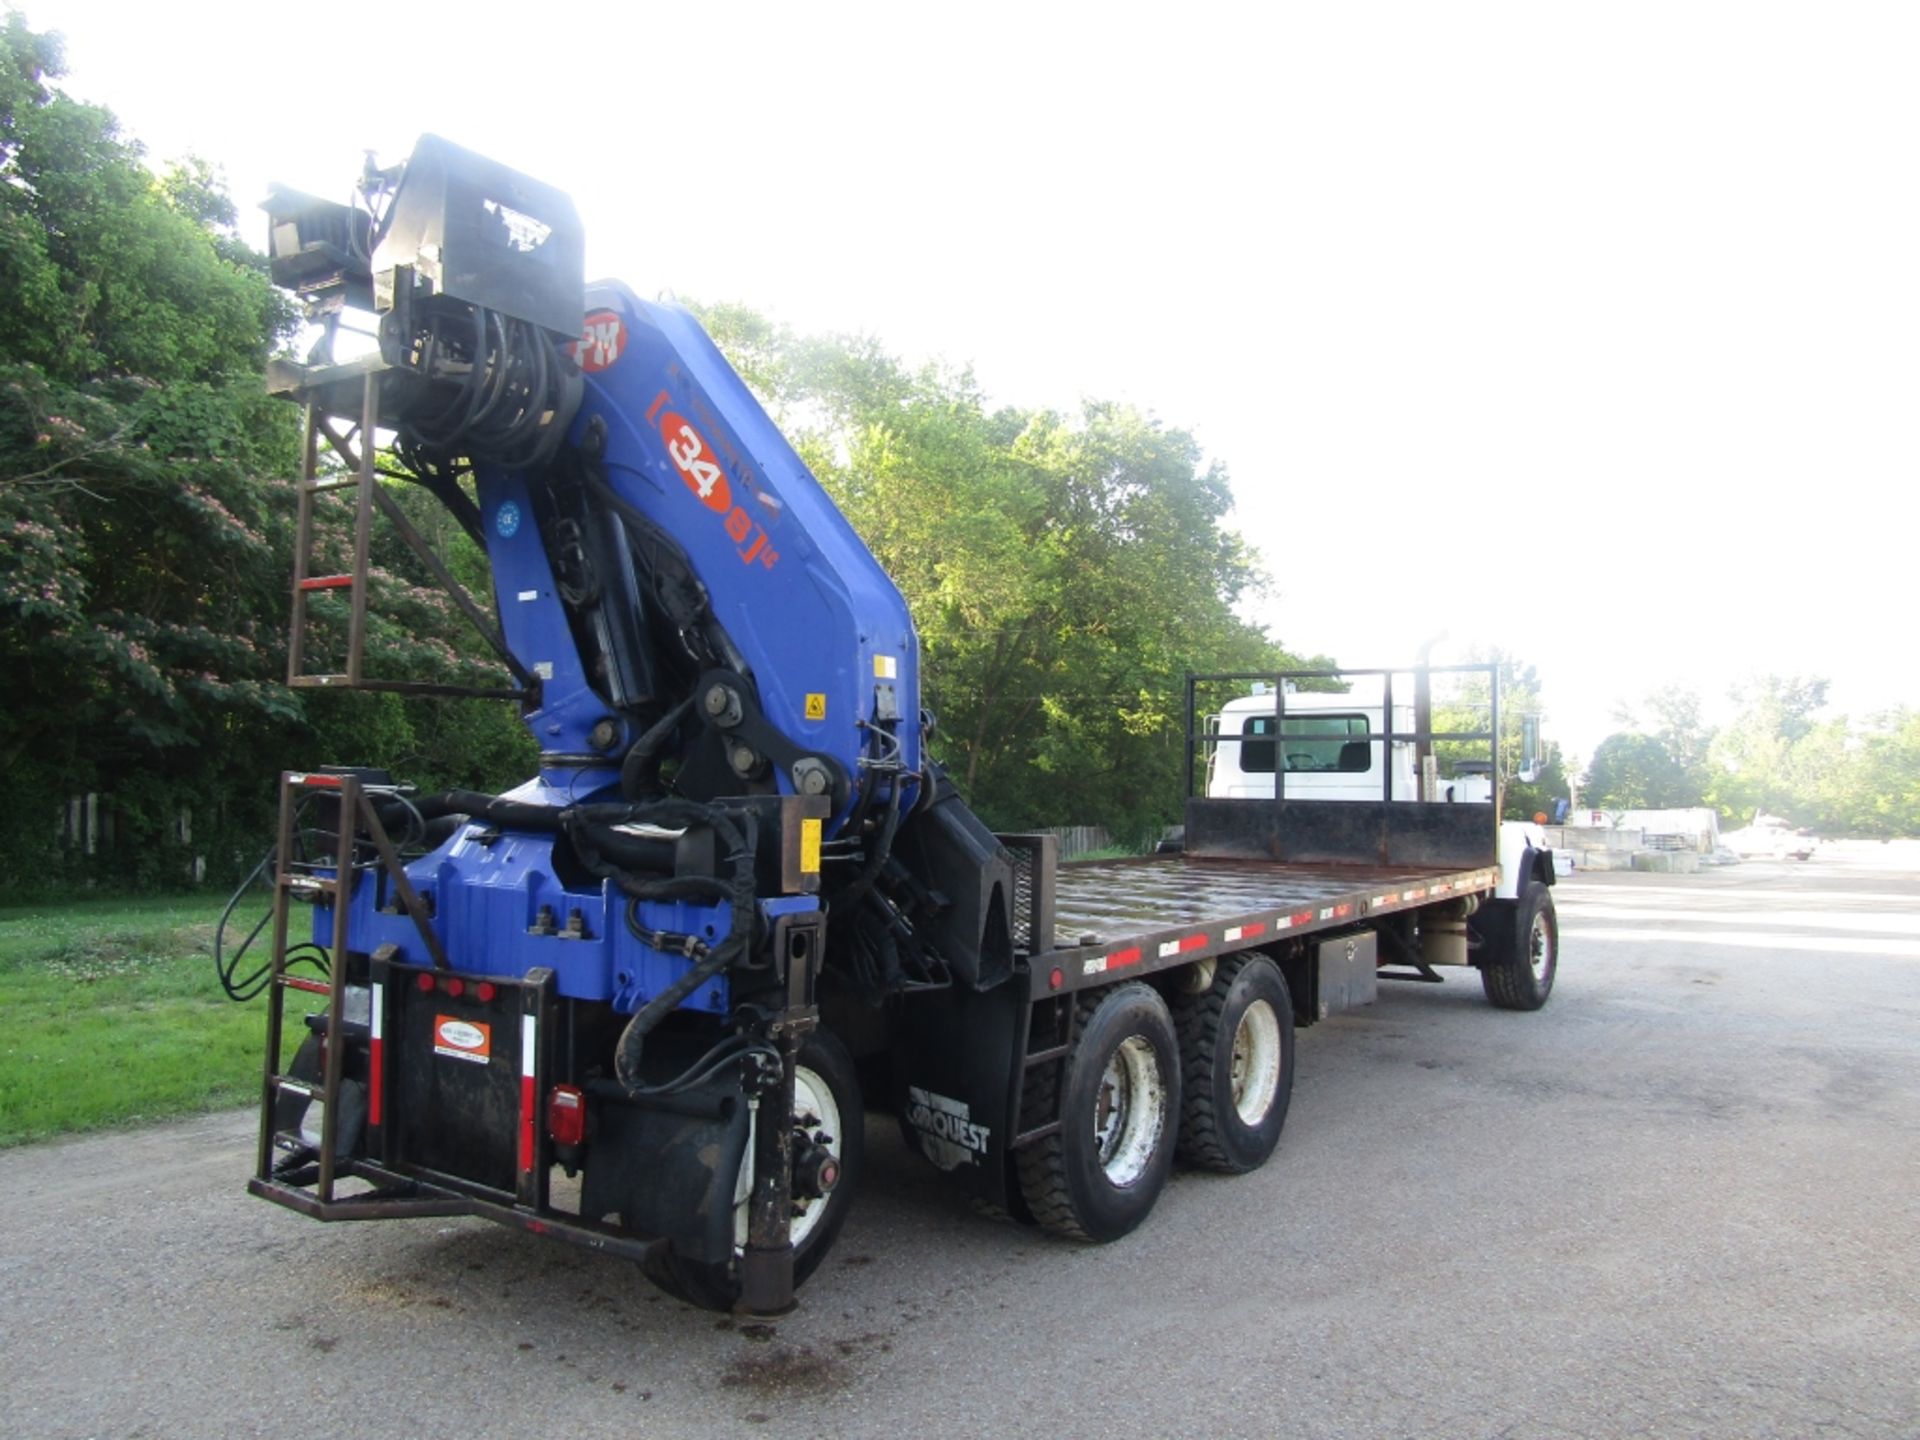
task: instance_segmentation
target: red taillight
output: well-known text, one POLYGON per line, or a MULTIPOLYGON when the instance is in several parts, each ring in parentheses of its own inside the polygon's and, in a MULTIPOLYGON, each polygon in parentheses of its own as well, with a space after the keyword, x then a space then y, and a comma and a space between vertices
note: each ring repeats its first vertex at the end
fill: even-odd
POLYGON ((444 982, 444 991, 449 997, 457 998, 464 994, 466 986, 463 980, 453 976, 444 982))
POLYGON ((1049 988, 1055 990, 1061 989, 1064 984, 1064 972, 1059 966, 1051 969, 1048 979, 1049 988))
POLYGON ((550 1138, 555 1144, 573 1146, 583 1143, 586 1125, 586 1112, 583 1093, 577 1088, 569 1085, 558 1085, 551 1089, 547 1098, 547 1129, 550 1138))
POLYGON ((416 988, 423 993, 432 991, 435 987, 435 978, 431 973, 423 972, 417 977, 416 988))
POLYGON ((476 985, 475 992, 478 999, 482 1002, 491 1002, 496 997, 497 988, 492 982, 481 981, 476 985))

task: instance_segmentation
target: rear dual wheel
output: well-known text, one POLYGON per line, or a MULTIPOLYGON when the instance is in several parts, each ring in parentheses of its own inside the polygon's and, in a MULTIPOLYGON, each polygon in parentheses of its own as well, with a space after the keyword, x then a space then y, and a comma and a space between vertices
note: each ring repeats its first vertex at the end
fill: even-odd
POLYGON ((1224 1173, 1246 1173, 1263 1165, 1276 1148, 1289 1108, 1294 1066, 1295 1042, 1292 1005, 1284 977, 1271 959, 1255 952, 1221 957, 1206 991, 1182 999, 1175 1012, 1184 1067, 1184 1101, 1178 1151, 1190 1164, 1224 1173))
POLYGON ((1058 1109, 1059 1131, 1016 1153, 1022 1195, 1037 1223, 1053 1233, 1094 1242, 1118 1239, 1146 1219, 1164 1186, 1176 1151, 1194 1165, 1228 1173, 1243 1173, 1263 1165, 1276 1147, 1290 1101, 1294 1062, 1293 1012, 1285 980, 1272 960, 1254 953, 1221 959, 1205 992, 1182 998, 1173 1012, 1153 988, 1137 982, 1081 999, 1076 1041, 1065 1065, 1064 1083, 1052 1070, 1035 1078, 1043 1114, 1058 1109))
POLYGON ((1173 1158, 1179 1113, 1182 1075, 1173 1021, 1161 995, 1143 983, 1131 983, 1081 998, 1075 1044, 1064 1065, 1064 1081, 1054 1068, 1036 1077, 1039 1102, 1050 1112, 1058 1099, 1059 1130, 1017 1152, 1017 1167, 1023 1198, 1039 1226, 1053 1233, 1082 1240, 1109 1241, 1127 1234, 1146 1218, 1165 1183, 1173 1158))

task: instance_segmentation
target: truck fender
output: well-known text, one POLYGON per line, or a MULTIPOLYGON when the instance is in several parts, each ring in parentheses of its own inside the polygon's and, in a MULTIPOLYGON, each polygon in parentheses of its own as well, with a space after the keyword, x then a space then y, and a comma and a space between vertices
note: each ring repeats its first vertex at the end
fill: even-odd
POLYGON ((1529 823, 1505 821, 1500 824, 1498 855, 1500 866, 1500 879, 1495 893, 1498 899, 1516 900, 1529 880, 1538 880, 1549 887, 1555 883, 1555 868, 1551 850, 1545 846, 1538 827, 1529 823))

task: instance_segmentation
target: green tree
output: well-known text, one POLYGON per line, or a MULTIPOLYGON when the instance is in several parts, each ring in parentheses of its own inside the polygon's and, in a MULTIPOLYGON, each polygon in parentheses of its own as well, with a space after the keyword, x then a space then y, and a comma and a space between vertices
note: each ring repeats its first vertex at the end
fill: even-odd
POLYGON ((1828 682, 1822 678, 1766 675, 1738 687, 1732 696, 1742 707, 1738 718, 1715 737, 1710 754, 1713 771, 1713 801, 1727 816, 1745 824, 1759 811, 1777 814, 1800 823, 1811 823, 1808 808, 1797 796, 1792 759, 1795 746, 1813 734, 1816 713, 1825 706, 1828 682))
POLYGON ((939 717, 935 749, 990 821, 1005 827, 1070 823, 1105 824, 1130 840, 1177 816, 1183 761, 1185 671, 1270 669, 1294 662, 1234 610, 1262 581, 1254 560, 1224 522, 1231 498, 1224 469, 1205 463, 1194 438, 1130 407, 1092 402, 1075 415, 989 407, 970 373, 938 367, 908 369, 868 337, 800 337, 739 306, 713 306, 702 315, 716 339, 782 422, 813 469, 907 596, 922 640, 926 701, 939 717))
MULTIPOLYGON (((451 701, 404 712, 384 697, 320 695, 309 708, 282 684, 297 447, 295 408, 264 395, 262 364, 291 328, 291 308, 234 229, 235 211, 212 167, 194 159, 156 173, 108 112, 60 93, 60 43, 9 14, 0 33, 0 656, 11 681, 0 715, 0 769, 19 798, 0 821, 0 887, 55 884, 69 868, 112 882, 178 882, 192 853, 225 870, 265 843, 274 773, 284 766, 382 756, 369 738, 384 731, 425 775, 474 784, 476 771, 525 750, 525 736, 507 708, 463 709, 451 701), (112 797, 121 843, 92 858, 48 850, 64 798, 96 790, 112 797)), ((409 554, 385 537, 376 555, 374 641, 383 662, 432 679, 474 673, 473 642, 409 554)), ((319 549, 344 569, 348 502, 337 495, 322 503, 319 549)), ((402 498, 423 521, 433 506, 408 490, 402 498)), ((315 645, 338 644, 322 614, 315 645)))
POLYGON ((1904 707, 1859 721, 1844 715, 1813 721, 1806 706, 1775 711, 1776 688, 1763 685, 1749 690, 1760 702, 1733 729, 1743 740, 1742 769, 1725 771, 1718 782, 1735 807, 1730 818, 1744 824, 1758 808, 1828 834, 1886 838, 1920 834, 1920 714, 1904 707), (1789 741, 1764 728, 1775 723, 1800 732, 1789 741), (1762 773, 1758 767, 1763 761, 1774 767, 1762 773))
MULTIPOLYGON (((1498 754, 1500 772, 1506 780, 1502 796, 1504 819, 1530 819, 1541 813, 1552 815, 1556 802, 1571 798, 1571 786, 1559 745, 1543 732, 1540 743, 1539 768, 1532 782, 1518 780, 1524 756, 1524 721, 1531 716, 1543 723, 1549 718, 1535 665, 1497 648, 1468 650, 1468 664, 1494 664, 1499 686, 1500 716, 1498 754)), ((1469 672, 1457 675, 1442 674, 1434 676, 1434 731, 1459 733, 1484 732, 1491 726, 1492 693, 1484 673, 1469 672)), ((1486 762, 1489 750, 1485 741, 1439 741, 1433 750, 1443 776, 1461 761, 1486 762)))
MULTIPOLYGON (((289 313, 259 264, 235 239, 204 166, 156 177, 107 112, 59 93, 60 45, 10 13, 0 31, 0 536, 0 658, 13 682, 0 722, 0 764, 20 792, 54 798, 115 783, 132 826, 179 806, 155 798, 175 783, 183 795, 206 793, 191 782, 214 753, 231 760, 259 752, 298 710, 271 676, 273 594, 286 586, 271 498, 256 477, 292 466, 292 419, 266 402, 257 375, 289 313)), ((45 876, 47 817, 24 807, 0 869, 45 876)), ((219 806, 200 806, 201 837, 219 806)))
POLYGON ((1682 807, 1700 804, 1701 794, 1687 770, 1658 736, 1616 731, 1597 746, 1582 788, 1587 803, 1598 808, 1627 809, 1654 809, 1682 807))
POLYGON ((1674 786, 1693 796, 1682 804, 1699 804, 1712 784, 1710 753, 1716 730, 1704 721, 1699 694, 1680 686, 1667 686, 1646 696, 1641 713, 1627 707, 1617 711, 1614 717, 1627 731, 1657 739, 1671 761, 1685 779, 1685 786, 1674 786))
POLYGON ((1839 827, 1851 833, 1881 838, 1920 835, 1920 710, 1902 707, 1876 716, 1856 734, 1858 743, 1851 756, 1855 782, 1850 788, 1839 827))

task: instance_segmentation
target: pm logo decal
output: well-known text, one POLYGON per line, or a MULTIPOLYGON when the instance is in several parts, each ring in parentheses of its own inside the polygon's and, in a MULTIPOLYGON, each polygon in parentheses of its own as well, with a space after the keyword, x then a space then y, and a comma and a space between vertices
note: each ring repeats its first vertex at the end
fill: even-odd
POLYGON ((621 316, 613 310, 596 310, 586 317, 581 338, 571 346, 572 353, 582 370, 589 374, 606 370, 619 360, 627 341, 627 329, 621 316))

